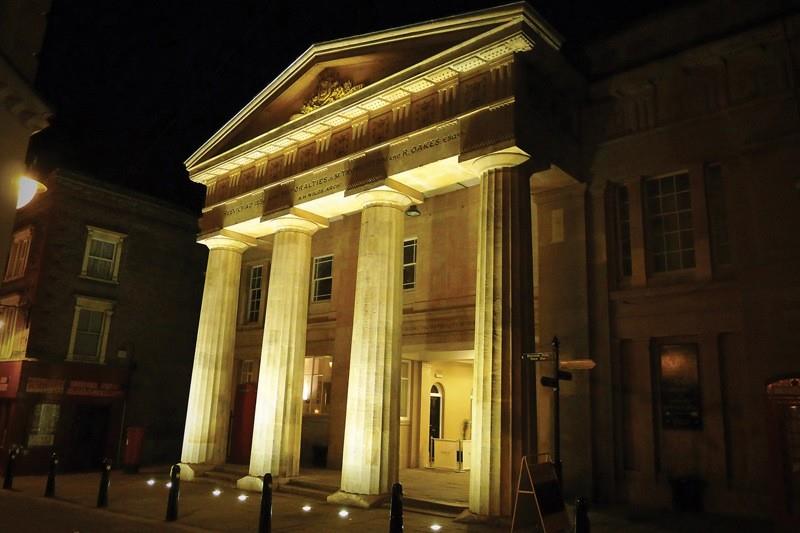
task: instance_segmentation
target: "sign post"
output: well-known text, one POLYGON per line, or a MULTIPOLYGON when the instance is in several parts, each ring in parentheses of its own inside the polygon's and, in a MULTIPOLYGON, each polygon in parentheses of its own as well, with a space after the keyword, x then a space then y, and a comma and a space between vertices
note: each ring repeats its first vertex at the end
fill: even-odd
POLYGON ((540 378, 540 382, 543 386, 553 389, 554 395, 554 443, 553 458, 558 481, 562 481, 562 471, 560 433, 560 381, 572 381, 572 370, 590 370, 595 367, 595 362, 590 359, 582 359, 560 362, 560 342, 557 336, 553 336, 551 344, 553 352, 545 352, 523 353, 522 358, 534 363, 545 362, 555 362, 556 376, 552 377, 544 376, 540 378))

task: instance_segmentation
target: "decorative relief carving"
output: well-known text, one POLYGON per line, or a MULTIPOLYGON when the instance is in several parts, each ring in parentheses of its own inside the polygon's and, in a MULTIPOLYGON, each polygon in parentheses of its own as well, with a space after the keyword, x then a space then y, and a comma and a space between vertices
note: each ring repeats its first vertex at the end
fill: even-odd
POLYGON ((318 85, 316 94, 304 103, 300 110, 300 114, 307 114, 317 109, 344 97, 362 88, 364 83, 355 85, 349 80, 341 81, 332 75, 321 79, 318 85))
POLYGON ((316 142, 311 142, 299 148, 297 154, 297 164, 296 171, 301 172, 314 166, 316 151, 316 142))
POLYGON ((435 122, 438 102, 438 94, 432 94, 416 101, 412 105, 412 121, 413 125, 412 129, 415 130, 435 122))
POLYGON ((371 119, 368 126, 369 130, 370 144, 377 144, 386 140, 392 137, 392 112, 389 111, 371 119))
POLYGON ((330 152, 333 159, 337 159, 348 154, 350 150, 350 143, 352 136, 352 132, 350 128, 346 128, 335 133, 331 136, 330 145, 330 152))

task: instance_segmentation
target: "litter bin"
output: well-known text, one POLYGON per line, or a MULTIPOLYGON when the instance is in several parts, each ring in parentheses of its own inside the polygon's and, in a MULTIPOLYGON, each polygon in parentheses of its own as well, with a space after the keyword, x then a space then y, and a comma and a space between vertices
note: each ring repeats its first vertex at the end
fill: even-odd
POLYGON ((126 432, 125 447, 123 459, 123 472, 132 474, 138 472, 141 462, 143 443, 145 431, 145 427, 127 427, 126 432))
POLYGON ((690 512, 702 512, 704 508, 704 491, 706 484, 704 480, 696 477, 687 476, 687 477, 674 478, 670 480, 672 491, 673 508, 677 511, 690 512))

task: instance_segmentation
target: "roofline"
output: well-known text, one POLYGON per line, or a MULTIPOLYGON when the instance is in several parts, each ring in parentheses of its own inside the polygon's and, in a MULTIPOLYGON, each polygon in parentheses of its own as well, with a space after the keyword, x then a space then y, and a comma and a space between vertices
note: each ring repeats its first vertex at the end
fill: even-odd
POLYGON ((481 26, 493 23, 500 24, 510 21, 517 17, 528 23, 545 41, 556 49, 560 49, 564 38, 527 2, 521 1, 494 7, 379 31, 312 44, 309 48, 294 61, 183 162, 188 169, 196 165, 202 157, 235 128, 259 106, 273 95, 293 76, 304 69, 316 55, 373 44, 378 44, 425 34, 430 35, 455 29, 464 29, 477 25, 481 26), (493 13, 494 17, 486 18, 487 13, 493 13))

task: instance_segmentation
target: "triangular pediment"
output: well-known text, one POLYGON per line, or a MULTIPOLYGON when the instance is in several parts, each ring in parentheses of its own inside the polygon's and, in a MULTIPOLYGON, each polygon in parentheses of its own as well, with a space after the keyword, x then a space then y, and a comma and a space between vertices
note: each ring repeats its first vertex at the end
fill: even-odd
POLYGON ((338 99, 358 98, 360 94, 365 94, 380 81, 405 72, 412 74, 415 67, 464 44, 476 41, 503 27, 526 22, 555 47, 560 46, 560 37, 542 21, 526 2, 509 5, 404 27, 313 45, 195 152, 185 163, 190 170, 201 167, 249 141, 306 116, 324 112, 326 104, 338 99), (326 90, 333 88, 333 98, 325 98, 326 90), (315 99, 321 92, 323 97, 315 99))

